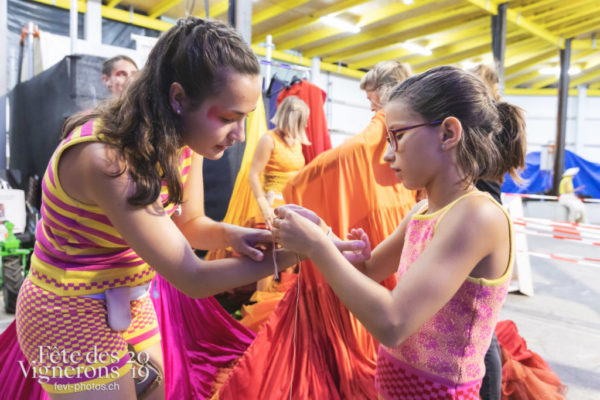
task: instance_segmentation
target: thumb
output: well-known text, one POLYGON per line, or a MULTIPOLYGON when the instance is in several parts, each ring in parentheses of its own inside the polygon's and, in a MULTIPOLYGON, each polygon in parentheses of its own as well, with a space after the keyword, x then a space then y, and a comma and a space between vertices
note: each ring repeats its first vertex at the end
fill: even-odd
POLYGON ((255 248, 245 245, 241 251, 241 253, 247 256, 253 260, 256 261, 262 261, 264 257, 264 254, 259 250, 255 248))

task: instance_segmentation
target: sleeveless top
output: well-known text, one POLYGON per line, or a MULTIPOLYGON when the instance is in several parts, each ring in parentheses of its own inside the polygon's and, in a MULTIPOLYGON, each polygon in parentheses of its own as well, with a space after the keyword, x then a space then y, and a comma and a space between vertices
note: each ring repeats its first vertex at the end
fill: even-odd
POLYGON ((291 147, 274 131, 272 130, 266 133, 271 136, 274 145, 272 153, 263 172, 263 189, 265 192, 272 191, 280 195, 283 189, 288 181, 305 165, 305 160, 302 151, 302 144, 297 139, 291 147))
MULTIPOLYGON (((84 295, 100 293, 109 288, 124 286, 136 286, 149 282, 155 274, 154 270, 131 249, 100 208, 82 203, 72 198, 65 193, 58 178, 58 162, 65 149, 84 142, 103 141, 97 134, 100 120, 91 120, 73 130, 60 144, 51 158, 42 182, 41 218, 36 229, 36 241, 31 261, 30 279, 35 285, 58 295, 84 295)), ((183 183, 186 179, 192 159, 192 151, 187 146, 182 149, 180 169, 183 183)), ((160 197, 163 205, 168 196, 167 185, 163 182, 160 197)), ((169 216, 175 212, 178 206, 173 203, 164 209, 169 216)))
POLYGON ((413 216, 407 227, 402 254, 397 274, 399 280, 417 259, 435 235, 436 227, 448 211, 459 201, 469 195, 482 195, 487 197, 503 211, 509 223, 510 243, 509 261, 505 273, 499 278, 491 280, 480 278, 468 277, 455 294, 432 318, 420 327, 418 331, 394 348, 382 347, 388 353, 403 364, 410 366, 413 371, 421 372, 429 378, 436 377, 439 382, 458 385, 480 381, 485 373, 484 357, 489 345, 501 307, 507 295, 513 262, 514 248, 511 220, 505 209, 487 194, 475 191, 462 196, 438 211, 425 215, 426 205, 413 216))

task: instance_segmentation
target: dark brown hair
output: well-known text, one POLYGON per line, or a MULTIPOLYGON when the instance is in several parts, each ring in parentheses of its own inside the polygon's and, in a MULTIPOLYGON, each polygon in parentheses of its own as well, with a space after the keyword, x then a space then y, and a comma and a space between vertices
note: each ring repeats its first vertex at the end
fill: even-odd
POLYGON ((392 90, 389 101, 401 101, 428 121, 442 120, 451 116, 460 120, 463 130, 463 134, 457 150, 457 160, 465 182, 470 183, 480 179, 502 181, 504 174, 508 172, 518 179, 518 169, 524 167, 526 142, 525 137, 525 122, 522 109, 505 102, 497 102, 491 97, 487 88, 480 78, 474 74, 455 67, 441 66, 409 78, 392 90))
POLYGON ((260 66, 256 57, 237 31, 218 21, 189 17, 177 21, 176 25, 162 34, 150 53, 145 65, 119 97, 101 105, 90 113, 76 115, 67 120, 63 129, 63 137, 67 136, 72 130, 93 118, 100 118, 102 125, 99 135, 103 141, 118 147, 127 165, 121 173, 128 171, 135 184, 135 191, 128 200, 131 205, 148 205, 155 201, 160 193, 162 179, 167 184, 169 196, 166 203, 182 203, 183 191, 178 168, 183 144, 181 119, 172 109, 169 97, 170 86, 174 82, 180 83, 194 106, 198 106, 206 99, 216 94, 226 83, 230 72, 248 75, 259 75, 260 66))
POLYGON ((136 67, 137 70, 139 68, 138 67, 134 60, 129 57, 125 55, 117 55, 104 61, 102 65, 102 74, 106 76, 110 76, 112 73, 113 65, 118 61, 124 60, 130 63, 136 67))

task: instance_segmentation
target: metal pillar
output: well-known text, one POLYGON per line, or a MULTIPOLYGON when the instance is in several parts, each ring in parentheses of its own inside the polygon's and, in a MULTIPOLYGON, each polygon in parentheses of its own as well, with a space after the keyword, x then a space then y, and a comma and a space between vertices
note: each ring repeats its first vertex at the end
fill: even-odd
POLYGON ((96 46, 100 46, 102 43, 102 22, 101 7, 102 5, 101 0, 87 0, 87 6, 85 16, 85 38, 89 45, 96 46))
POLYGON ((244 39, 249 45, 251 44, 252 28, 252 0, 229 0, 228 19, 230 25, 235 27, 242 35, 244 39))
POLYGON ((8 87, 8 67, 7 63, 8 57, 8 47, 7 38, 8 34, 7 7, 7 0, 0 0, 0 95, 4 95, 7 91, 8 87))
POLYGON ((7 7, 7 0, 0 0, 0 169, 7 169, 6 144, 6 106, 7 98, 6 94, 8 89, 8 47, 7 38, 8 34, 7 7))
POLYGON ((569 84, 569 71, 571 51, 571 45, 572 39, 570 38, 565 41, 565 48, 560 50, 560 77, 558 89, 558 107, 557 122, 556 145, 556 150, 554 164, 553 186, 552 193, 558 195, 559 186, 563 171, 564 171, 566 126, 569 84))
POLYGON ((585 114, 585 110, 587 95, 587 85, 579 85, 578 88, 577 113, 576 121, 577 121, 576 127, 575 146, 575 153, 581 156, 583 153, 583 140, 585 136, 584 130, 585 114))
POLYGON ((71 55, 75 54, 77 49, 78 29, 78 0, 70 0, 70 20, 69 18, 70 24, 70 53, 71 55))
POLYGON ((508 3, 503 3, 498 6, 498 11, 497 15, 492 15, 491 18, 492 44, 492 49, 496 71, 499 79, 499 89, 502 96, 504 93, 504 67, 506 43, 506 33, 507 19, 506 14, 508 3))

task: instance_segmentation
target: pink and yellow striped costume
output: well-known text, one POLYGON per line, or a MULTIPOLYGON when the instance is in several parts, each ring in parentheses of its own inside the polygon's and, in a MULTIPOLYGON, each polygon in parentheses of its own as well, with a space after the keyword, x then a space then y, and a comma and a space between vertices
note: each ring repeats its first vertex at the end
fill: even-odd
MULTIPOLYGON (((375 382, 381 397, 387 400, 395 399, 414 400, 457 399, 479 399, 479 391, 485 370, 484 357, 490 342, 500 309, 506 297, 510 280, 513 256, 512 228, 510 228, 511 252, 506 270, 502 277, 494 280, 468 277, 450 301, 446 304, 414 334, 394 348, 380 346, 377 363, 375 382)), ((453 205, 468 195, 485 195, 504 212, 511 227, 510 219, 504 208, 487 195, 476 191, 461 197, 437 212, 425 214, 426 206, 413 216, 407 227, 404 246, 397 275, 399 279, 417 259, 435 235, 436 226, 453 205)))
MULTIPOLYGON (((114 331, 108 326, 105 300, 92 296, 103 293, 106 289, 125 286, 133 287, 148 284, 156 272, 129 247, 99 207, 83 204, 71 198, 64 192, 58 179, 58 162, 65 150, 80 143, 103 140, 97 134, 99 121, 91 120, 76 129, 61 142, 50 161, 42 183, 41 219, 36 229, 36 242, 29 275, 26 279, 18 297, 16 317, 18 339, 24 354, 46 391, 65 393, 82 390, 76 386, 108 384, 131 370, 131 362, 127 347, 129 343, 138 353, 161 340, 155 312, 148 294, 131 302, 132 322, 125 332, 114 331)), ((184 183, 191 163, 192 151, 186 147, 182 149, 181 175, 184 183)), ((170 205, 164 209, 169 216, 176 210, 177 205, 170 205)), ((169 195, 163 183, 161 198, 164 202, 169 195)))

